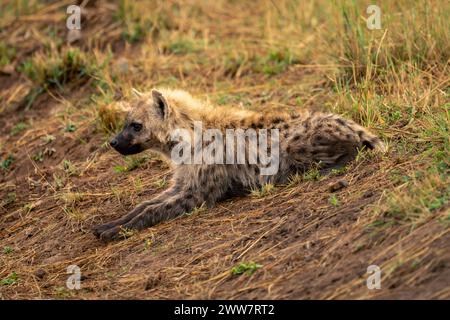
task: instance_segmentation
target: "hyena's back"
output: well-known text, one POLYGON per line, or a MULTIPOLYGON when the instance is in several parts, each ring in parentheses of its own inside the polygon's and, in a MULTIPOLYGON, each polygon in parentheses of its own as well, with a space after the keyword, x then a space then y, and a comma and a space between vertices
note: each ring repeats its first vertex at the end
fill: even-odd
POLYGON ((315 113, 308 113, 292 120, 291 124, 291 128, 286 139, 286 152, 290 158, 294 160, 297 166, 307 168, 311 166, 311 163, 320 163, 322 167, 328 168, 339 167, 344 165, 355 158, 359 149, 363 148, 384 150, 384 146, 379 138, 354 122, 333 114, 315 113))

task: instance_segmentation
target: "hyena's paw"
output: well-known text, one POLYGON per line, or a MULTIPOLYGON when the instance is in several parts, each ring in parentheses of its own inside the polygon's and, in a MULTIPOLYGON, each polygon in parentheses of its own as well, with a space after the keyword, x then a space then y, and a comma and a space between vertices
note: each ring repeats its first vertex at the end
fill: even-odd
POLYGON ((108 230, 113 228, 117 226, 118 225, 114 222, 116 221, 110 221, 112 222, 97 225, 92 228, 92 231, 97 238, 99 238, 101 234, 108 230))
POLYGON ((136 214, 135 212, 131 212, 131 213, 119 219, 111 221, 107 223, 97 225, 92 228, 93 232, 96 237, 100 237, 101 234, 106 231, 115 227, 119 227, 127 223, 131 220, 133 219, 136 214))
POLYGON ((126 239, 132 236, 138 230, 133 228, 131 224, 128 224, 124 225, 117 225, 107 229, 100 233, 98 237, 104 242, 108 242, 116 240, 121 240, 126 239))
POLYGON ((116 240, 124 239, 125 237, 122 232, 122 228, 120 226, 116 226, 111 228, 110 228, 107 230, 102 232, 99 236, 100 240, 101 240, 104 242, 110 242, 116 240))

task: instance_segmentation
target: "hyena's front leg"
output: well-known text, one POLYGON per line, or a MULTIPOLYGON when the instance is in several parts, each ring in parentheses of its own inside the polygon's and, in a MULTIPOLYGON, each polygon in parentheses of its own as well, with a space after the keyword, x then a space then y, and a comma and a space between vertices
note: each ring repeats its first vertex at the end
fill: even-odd
POLYGON ((100 234, 100 239, 104 241, 110 241, 121 237, 121 231, 130 229, 131 230, 141 230, 145 228, 153 226, 162 221, 171 219, 181 214, 189 212, 197 206, 201 206, 201 201, 187 195, 181 195, 173 197, 173 198, 162 203, 157 203, 146 207, 143 212, 133 218, 125 224, 116 226, 107 230, 100 234))
POLYGON ((138 214, 124 224, 116 226, 107 230, 100 234, 100 238, 104 241, 110 241, 122 237, 121 231, 124 229, 141 230, 152 226, 164 221, 172 219, 178 216, 191 211, 196 207, 200 207, 204 204, 211 206, 226 193, 228 184, 226 178, 219 168, 218 172, 212 172, 217 170, 210 166, 206 166, 196 170, 191 171, 192 176, 185 177, 184 185, 180 186, 180 192, 172 196, 159 203, 155 203, 147 206, 138 214))
POLYGON ((179 192, 179 189, 177 185, 174 185, 155 198, 148 201, 144 201, 137 206, 131 211, 127 214, 120 218, 106 223, 97 225, 93 227, 93 232, 95 236, 99 237, 101 234, 109 229, 119 226, 121 226, 132 220, 135 217, 140 214, 148 207, 156 204, 161 203, 170 198, 175 194, 179 192))

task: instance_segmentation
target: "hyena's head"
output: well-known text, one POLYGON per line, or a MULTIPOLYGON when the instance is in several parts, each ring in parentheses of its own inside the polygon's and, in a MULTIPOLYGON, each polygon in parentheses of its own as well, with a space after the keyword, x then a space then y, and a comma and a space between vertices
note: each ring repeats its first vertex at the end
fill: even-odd
POLYGON ((131 108, 127 115, 124 126, 121 132, 110 141, 110 145, 116 150, 123 155, 129 155, 138 153, 148 149, 152 149, 156 151, 164 152, 170 140, 170 129, 172 126, 171 119, 171 109, 166 99, 160 91, 153 89, 150 94, 143 94, 135 92, 139 97, 136 101, 131 104, 131 108))

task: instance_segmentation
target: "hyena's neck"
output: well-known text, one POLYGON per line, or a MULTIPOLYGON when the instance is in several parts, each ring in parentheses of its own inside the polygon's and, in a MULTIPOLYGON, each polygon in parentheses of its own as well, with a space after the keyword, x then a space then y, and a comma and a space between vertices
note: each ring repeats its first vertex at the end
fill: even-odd
POLYGON ((192 129, 195 122, 202 122, 204 129, 217 129, 222 130, 228 128, 266 128, 289 118, 288 115, 278 110, 271 113, 267 112, 257 112, 239 107, 231 106, 215 106, 207 102, 196 99, 186 92, 181 90, 175 90, 161 89, 164 95, 173 109, 172 120, 175 128, 192 129))
POLYGON ((204 128, 207 129, 212 128, 222 130, 230 128, 255 129, 271 129, 279 123, 290 119, 290 115, 286 113, 280 112, 272 113, 274 112, 256 112, 248 110, 224 110, 222 112, 211 115, 207 115, 201 120, 204 124, 204 128))
POLYGON ((217 129, 221 130, 227 128, 241 127, 250 122, 258 117, 258 113, 248 110, 244 110, 235 108, 213 107, 206 107, 201 110, 193 110, 188 113, 180 113, 179 120, 175 122, 175 127, 181 128, 189 130, 193 130, 194 126, 201 122, 203 129, 217 129))

